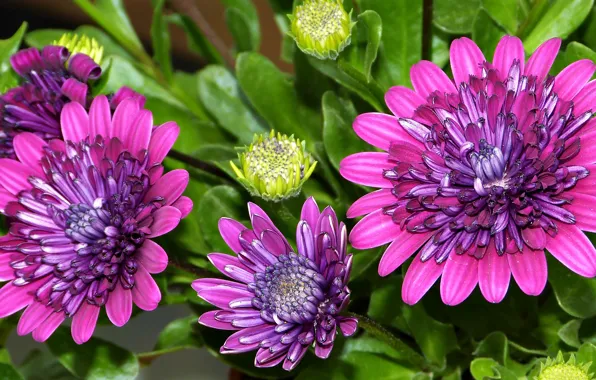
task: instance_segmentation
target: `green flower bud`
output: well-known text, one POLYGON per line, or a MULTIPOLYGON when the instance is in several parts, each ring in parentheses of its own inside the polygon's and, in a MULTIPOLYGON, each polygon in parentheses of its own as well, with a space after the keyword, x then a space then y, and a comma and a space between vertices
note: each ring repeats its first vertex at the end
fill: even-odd
POLYGON ((291 30, 288 34, 293 37, 296 42, 298 47, 305 53, 316 57, 320 59, 336 59, 341 51, 351 43, 351 29, 355 23, 351 23, 351 14, 346 13, 342 4, 342 0, 305 0, 303 4, 295 7, 293 14, 288 16, 291 21, 291 30))
POLYGON ((66 33, 57 41, 53 41, 52 45, 63 46, 69 50, 71 57, 78 53, 84 54, 90 57, 96 63, 100 66, 103 55, 104 49, 94 38, 90 38, 85 35, 79 35, 70 33, 66 33))
POLYGON ((593 375, 588 373, 591 363, 592 362, 584 363, 577 363, 573 354, 567 362, 564 361, 563 355, 560 351, 555 359, 548 358, 546 362, 541 364, 541 368, 539 374, 534 380, 591 380, 593 375))
POLYGON ((278 201, 298 195, 304 182, 308 179, 314 170, 317 162, 313 160, 309 153, 305 149, 305 143, 297 139, 271 131, 270 135, 264 134, 255 136, 251 145, 245 148, 243 152, 239 153, 240 169, 233 162, 229 163, 236 174, 238 180, 252 195, 261 197, 269 201, 278 201))

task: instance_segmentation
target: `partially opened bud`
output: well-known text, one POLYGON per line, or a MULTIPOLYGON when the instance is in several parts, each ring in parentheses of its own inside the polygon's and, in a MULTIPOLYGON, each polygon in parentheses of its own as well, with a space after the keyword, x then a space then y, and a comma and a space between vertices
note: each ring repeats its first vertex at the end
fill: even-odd
POLYGON ((577 363, 573 353, 566 363, 563 357, 563 355, 560 351, 555 359, 549 357, 545 363, 541 363, 541 368, 539 373, 535 380, 590 380, 594 377, 588 372, 591 364, 591 362, 585 363, 577 363))
POLYGON ((341 0, 305 0, 303 4, 296 6, 292 15, 288 15, 291 21, 291 32, 288 33, 294 38, 299 48, 305 53, 314 56, 320 59, 336 59, 341 51, 351 43, 351 29, 355 23, 351 23, 351 12, 349 15, 344 9, 341 0))
POLYGON ((239 154, 240 169, 231 161, 232 168, 238 176, 238 181, 243 184, 252 195, 259 196, 266 200, 277 201, 298 195, 304 182, 308 179, 314 170, 316 163, 305 149, 304 142, 294 138, 272 131, 269 135, 264 134, 255 136, 252 144, 239 154))
POLYGON ((72 57, 79 53, 89 56, 96 64, 100 65, 103 55, 104 48, 96 40, 85 35, 80 35, 68 33, 64 33, 58 41, 54 41, 52 45, 63 46, 67 48, 71 56, 72 57))

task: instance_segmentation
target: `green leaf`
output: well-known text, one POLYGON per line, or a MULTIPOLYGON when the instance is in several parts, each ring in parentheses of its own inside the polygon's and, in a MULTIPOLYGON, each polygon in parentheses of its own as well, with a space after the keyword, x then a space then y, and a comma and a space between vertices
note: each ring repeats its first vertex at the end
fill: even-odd
POLYGON ((482 0, 482 6, 494 21, 506 30, 508 34, 515 35, 520 23, 519 21, 520 5, 520 0, 482 0))
POLYGON ((456 1, 448 0, 434 0, 433 18, 433 22, 437 27, 445 32, 452 34, 462 34, 471 33, 473 22, 480 7, 480 0, 460 0, 456 1))
POLYGON ((556 0, 551 3, 546 12, 540 19, 534 28, 529 32, 524 40, 524 45, 526 52, 531 53, 542 43, 548 39, 554 37, 566 38, 570 34, 582 23, 589 13, 593 5, 594 0, 556 0))
POLYGON ((19 368, 19 370, 23 377, 28 380, 74 380, 77 378, 69 372, 52 354, 46 351, 33 350, 26 358, 19 368))
POLYGON ((197 323, 197 316, 191 316, 175 320, 169 323, 161 332, 155 347, 155 350, 166 350, 182 346, 190 348, 196 348, 202 346, 202 341, 199 335, 193 331, 197 323))
POLYGON ((323 116, 324 121, 323 130, 323 140, 328 157, 335 168, 339 170, 340 161, 347 156, 354 153, 365 151, 368 149, 368 145, 355 134, 352 127, 352 123, 357 115, 357 113, 352 103, 347 99, 340 98, 334 93, 330 91, 324 94, 322 102, 323 116))
POLYGON ((580 363, 584 363, 591 362, 591 366, 590 367, 589 372, 592 373, 596 372, 596 346, 590 343, 584 343, 579 349, 576 355, 576 361, 580 363))
POLYGON ((566 323, 559 329, 558 334, 562 341, 568 345, 576 348, 580 347, 581 343, 579 337, 579 330, 582 324, 582 320, 573 319, 566 323))
POLYGON ((171 81, 173 73, 171 58, 171 45, 169 32, 167 23, 163 14, 163 10, 166 0, 157 0, 154 5, 152 25, 151 26, 151 36, 155 60, 157 61, 167 81, 171 81))
POLYGON ((217 50, 205 37, 201 31, 193 21, 188 16, 177 14, 168 15, 168 21, 177 25, 184 29, 188 40, 188 47, 195 52, 209 63, 214 64, 223 64, 223 59, 221 55, 217 50))
POLYGON ((24 35, 27 28, 27 23, 23 22, 19 28, 13 36, 9 38, 4 40, 0 40, 0 73, 10 70, 11 66, 9 60, 11 56, 17 51, 20 45, 24 35))
POLYGON ((235 188, 228 186, 216 186, 207 191, 199 201, 196 207, 196 214, 198 215, 201 229, 204 234, 207 241, 212 247, 214 252, 230 252, 230 249, 221 237, 218 227, 218 222, 220 218, 225 217, 237 220, 243 220, 246 216, 245 208, 246 204, 241 194, 235 188))
POLYGON ((382 23, 380 15, 372 10, 368 10, 358 15, 358 28, 362 28, 366 30, 367 41, 363 65, 364 73, 368 81, 372 80, 371 72, 372 66, 376 59, 382 35, 382 23))
POLYGON ((60 327, 54 332, 52 336, 47 342, 49 349, 57 358, 70 372, 78 377, 90 380, 108 379, 116 380, 135 379, 139 371, 139 364, 134 354, 114 344, 98 338, 91 338, 88 342, 83 345, 77 345, 72 339, 69 329, 65 327, 60 327))
POLYGON ((446 36, 442 36, 438 33, 433 33, 432 40, 432 62, 436 64, 440 67, 444 67, 449 60, 449 45, 448 40, 446 36))
POLYGON ((235 49, 237 53, 249 51, 258 51, 260 44, 260 29, 258 15, 256 8, 251 0, 221 0, 226 7, 225 17, 228 28, 233 37, 235 44, 235 49))
POLYGON ((93 26, 87 25, 82 25, 74 31, 76 34, 83 35, 96 39, 99 44, 104 47, 104 57, 111 55, 116 55, 121 57, 125 59, 132 60, 132 56, 124 49, 111 37, 103 31, 93 26))
POLYGON ((549 254, 549 282, 553 287, 557 301, 563 310, 569 314, 577 318, 588 318, 596 316, 596 279, 591 279, 580 276, 566 268, 556 260, 552 259, 549 254))
POLYGON ((10 364, 4 363, 0 363, 0 379, 5 380, 23 380, 23 378, 21 374, 10 364))
POLYGON ((499 27, 489 16, 484 10, 480 10, 475 18, 472 29, 472 38, 478 45, 484 54, 485 57, 490 60, 493 55, 499 40, 506 34, 504 30, 499 27))
POLYGON ((25 36, 24 39, 27 45, 40 49, 45 46, 50 45, 55 41, 59 40, 61 36, 67 33, 72 33, 72 30, 62 29, 39 29, 28 32, 25 36))
POLYGON ((262 133, 267 131, 253 115, 249 107, 242 102, 242 96, 236 79, 227 69, 222 66, 211 65, 200 71, 198 75, 198 88, 199 98, 208 111, 213 117, 225 130, 233 135, 242 143, 247 144, 251 142, 255 133, 262 133))
POLYGON ((402 311, 408 327, 424 355, 427 359, 441 368, 444 368, 446 364, 446 355, 458 347, 456 335, 453 326, 439 322, 431 318, 425 311, 421 303, 413 306, 403 306, 402 311))
POLYGON ((499 332, 494 332, 490 334, 482 341, 480 343, 474 352, 474 356, 483 357, 487 357, 491 358, 501 364, 506 364, 509 356, 508 351, 508 344, 507 337, 503 333, 499 332))
POLYGON ((236 65, 237 79, 242 89, 253 106, 268 123, 270 128, 289 135, 294 135, 299 138, 307 141, 307 145, 314 143, 307 139, 320 140, 320 118, 319 114, 309 109, 300 102, 292 84, 280 70, 268 59, 257 53, 248 52, 239 54, 236 65))
POLYGON ((341 358, 342 362, 348 365, 347 373, 349 374, 349 379, 359 380, 376 379, 409 380, 415 375, 415 371, 395 362, 379 355, 365 352, 353 351, 341 358))
POLYGON ((596 60, 596 54, 593 50, 586 46, 578 42, 573 41, 568 44, 566 48, 564 53, 560 54, 556 57, 555 61, 550 71, 551 74, 555 75, 559 73, 564 68, 572 63, 582 59, 589 59, 593 61, 596 60))
POLYGON ((421 58, 422 12, 422 1, 396 0, 392 1, 382 0, 358 0, 361 10, 373 10, 380 15, 384 32, 382 33, 380 53, 373 71, 373 75, 384 90, 395 85, 401 85, 410 86, 409 72, 412 65, 418 62, 421 58))
POLYGON ((493 368, 499 364, 496 361, 490 358, 475 358, 471 363, 470 367, 470 371, 475 380, 484 380, 488 378, 490 379, 493 378, 494 373, 493 368))

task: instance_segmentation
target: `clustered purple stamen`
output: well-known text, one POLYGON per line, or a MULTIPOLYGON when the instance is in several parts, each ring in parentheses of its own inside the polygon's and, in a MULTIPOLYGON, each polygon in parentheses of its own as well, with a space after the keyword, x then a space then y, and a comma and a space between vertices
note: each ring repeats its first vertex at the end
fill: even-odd
POLYGON ((483 257, 492 239, 498 253, 521 251, 525 244, 534 249, 543 249, 544 239, 537 238, 538 228, 553 237, 557 232, 556 222, 575 224, 574 215, 563 206, 573 201, 563 193, 590 174, 586 168, 568 163, 580 152, 580 138, 575 136, 592 116, 592 110, 574 116, 572 102, 562 101, 554 91, 554 78, 550 77, 539 83, 534 76, 523 76, 520 71, 520 64, 517 60, 511 65, 507 79, 501 80, 497 71, 488 63, 484 64, 481 77, 470 76, 469 83, 461 83, 458 93, 432 93, 425 104, 417 108, 413 117, 399 119, 401 126, 413 137, 424 145, 424 150, 395 141, 389 149, 390 160, 396 163, 394 168, 384 172, 384 177, 392 181, 397 202, 385 208, 384 212, 392 217, 394 222, 414 233, 434 233, 421 250, 422 261, 433 258, 439 263, 445 261, 454 248, 458 254, 467 253, 478 258, 483 257))

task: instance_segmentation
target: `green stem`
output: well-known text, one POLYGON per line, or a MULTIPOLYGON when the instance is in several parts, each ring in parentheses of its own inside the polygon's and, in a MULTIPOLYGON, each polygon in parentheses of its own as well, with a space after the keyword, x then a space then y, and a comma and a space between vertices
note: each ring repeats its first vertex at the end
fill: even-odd
POLYGON ((378 323, 368 317, 357 314, 349 311, 347 314, 358 319, 358 325, 368 333, 380 340, 386 343, 399 353, 400 356, 410 363, 426 372, 429 370, 429 366, 424 357, 378 323))

